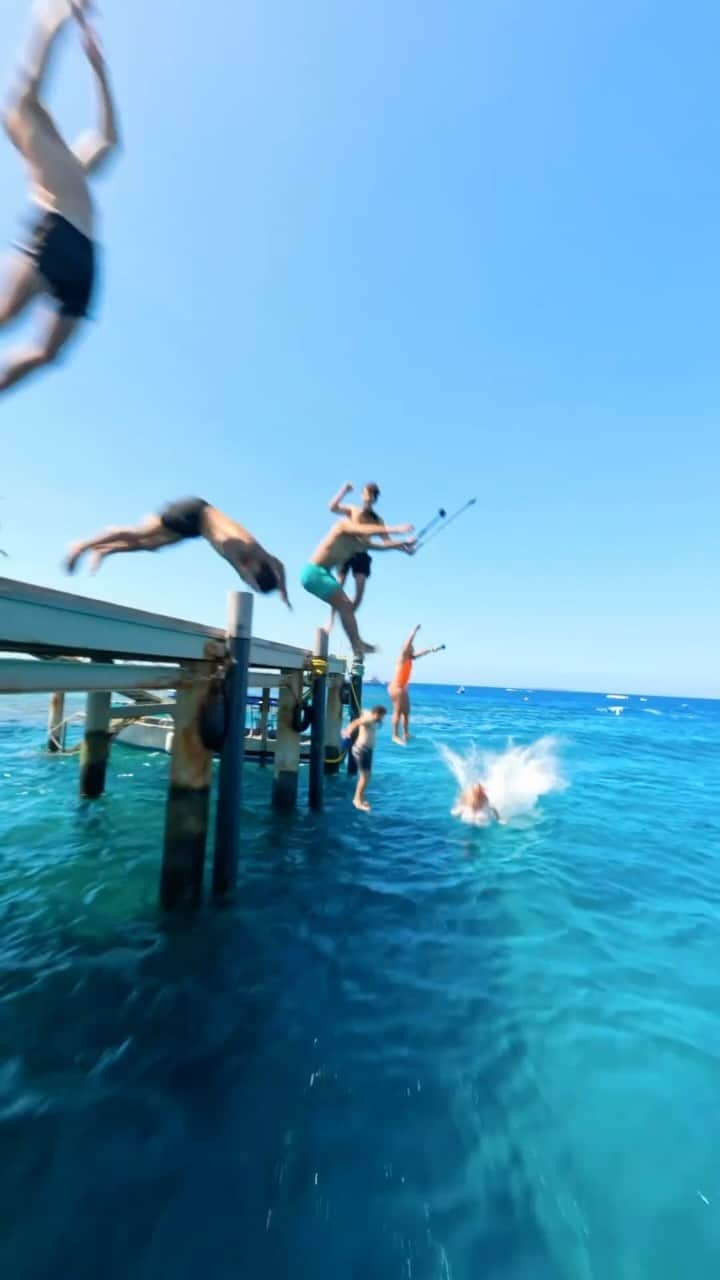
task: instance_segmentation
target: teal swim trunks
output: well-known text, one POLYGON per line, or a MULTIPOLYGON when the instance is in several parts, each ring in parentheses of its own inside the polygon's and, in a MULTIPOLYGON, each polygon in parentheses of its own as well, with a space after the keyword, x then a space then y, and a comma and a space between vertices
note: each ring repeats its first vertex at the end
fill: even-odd
POLYGON ((340 585, 337 579, 327 568, 310 563, 308 563, 304 568, 301 574, 301 583, 306 590, 326 603, 330 602, 331 598, 339 591, 340 585))

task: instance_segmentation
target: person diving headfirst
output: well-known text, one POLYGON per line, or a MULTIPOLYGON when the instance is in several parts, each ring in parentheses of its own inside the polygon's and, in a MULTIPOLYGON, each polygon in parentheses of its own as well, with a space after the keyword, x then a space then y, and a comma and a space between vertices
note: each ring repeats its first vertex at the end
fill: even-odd
POLYGON ((267 593, 277 590, 284 603, 290 607, 286 587, 285 570, 281 561, 270 553, 239 523, 201 498, 191 497, 169 504, 157 514, 148 517, 136 526, 110 528, 89 539, 75 543, 69 549, 65 562, 66 572, 73 573, 84 556, 91 552, 91 571, 95 572, 107 557, 115 554, 139 551, 153 551, 178 542, 202 537, 232 566, 246 584, 254 590, 267 593))

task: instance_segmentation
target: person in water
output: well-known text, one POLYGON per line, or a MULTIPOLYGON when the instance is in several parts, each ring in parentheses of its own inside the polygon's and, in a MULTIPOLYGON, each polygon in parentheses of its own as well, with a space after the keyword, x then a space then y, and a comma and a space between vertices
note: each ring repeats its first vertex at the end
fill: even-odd
POLYGON ((266 593, 277 590, 285 604, 290 607, 286 589, 285 569, 281 561, 269 553, 244 527, 204 500, 194 497, 175 502, 165 507, 159 514, 150 516, 136 526, 124 528, 111 528, 88 540, 75 543, 70 547, 65 562, 66 571, 73 573, 84 555, 91 551, 91 571, 95 573, 107 556, 124 552, 151 551, 185 540, 202 537, 235 569, 245 583, 255 590, 266 593))
POLYGON ((497 810, 491 805, 486 791, 480 783, 475 783, 462 791, 459 801, 459 809, 478 814, 485 814, 496 821, 500 821, 500 816, 497 810))
MULTIPOLYGON (((373 507, 380 495, 379 487, 374 483, 365 484, 362 493, 362 506, 344 505, 343 501, 353 488, 352 484, 347 482, 329 504, 331 512, 354 521, 376 525, 383 525, 382 519, 373 507)), ((357 551, 339 570, 337 576, 340 587, 344 589, 348 574, 352 573, 355 588, 352 606, 356 613, 363 599, 367 582, 371 572, 371 557, 367 550, 357 551)), ((331 610, 328 633, 332 631, 336 611, 331 610)), ((384 535, 380 541, 387 543, 388 537, 384 535)))
POLYGON ((387 711, 385 707, 378 705, 363 713, 349 724, 344 732, 344 737, 348 738, 357 730, 357 736, 351 748, 352 753, 358 767, 358 779, 353 800, 354 807, 365 812, 370 812, 371 808, 365 797, 372 773, 372 764, 377 728, 382 724, 387 711))
POLYGON ((425 656, 445 649, 445 644, 419 651, 414 650, 414 640, 421 627, 418 623, 403 646, 394 676, 388 687, 388 692, 393 702, 392 741, 399 745, 406 745, 409 738, 410 699, 408 689, 414 662, 425 656), (399 733, 401 722, 403 727, 403 737, 399 733))
POLYGON ((365 654, 375 652, 375 648, 361 639, 352 603, 332 571, 344 565, 358 552, 372 548, 376 551, 400 550, 412 555, 415 539, 393 541, 391 535, 410 533, 414 527, 410 524, 396 526, 372 525, 353 518, 344 517, 335 524, 302 571, 301 582, 306 590, 328 604, 338 613, 355 655, 361 657, 365 654), (380 544, 373 543, 373 538, 385 539, 380 544))
POLYGON ((0 299, 0 325, 6 325, 17 318, 40 295, 50 296, 53 308, 37 341, 31 347, 12 353, 0 374, 0 392, 6 391, 33 372, 55 361, 87 314, 95 282, 96 264, 94 209, 88 183, 118 144, 118 127, 105 64, 94 33, 87 21, 87 1, 46 0, 34 31, 30 56, 21 74, 19 85, 4 113, 5 130, 25 161, 30 176, 33 225, 27 242, 17 247, 0 299), (50 58, 60 33, 72 16, 80 29, 87 58, 95 76, 100 105, 99 128, 84 135, 71 147, 65 142, 41 98, 50 58))

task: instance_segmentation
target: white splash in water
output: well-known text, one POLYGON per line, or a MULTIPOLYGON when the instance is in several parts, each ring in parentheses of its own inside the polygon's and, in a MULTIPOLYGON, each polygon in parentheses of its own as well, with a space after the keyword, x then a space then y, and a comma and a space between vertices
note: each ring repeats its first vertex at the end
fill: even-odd
MULTIPOLYGON (((441 744, 440 749, 444 761, 456 780, 461 792, 478 781, 482 784, 489 798, 490 803, 498 812, 503 823, 531 812, 542 795, 565 787, 557 755, 557 740, 551 736, 545 736, 525 747, 509 744, 504 752, 482 751, 474 747, 463 757, 441 744)), ((477 812, 461 804, 459 796, 451 813, 470 825, 487 826, 492 819, 487 813, 477 812)))

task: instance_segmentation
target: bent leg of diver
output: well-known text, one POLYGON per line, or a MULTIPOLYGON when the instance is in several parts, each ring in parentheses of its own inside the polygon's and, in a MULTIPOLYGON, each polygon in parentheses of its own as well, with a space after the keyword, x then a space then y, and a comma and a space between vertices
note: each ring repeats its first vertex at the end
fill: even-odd
POLYGON ((353 609, 357 611, 363 599, 367 582, 367 575, 360 573, 354 574, 355 584, 355 597, 353 603, 353 609))
MULTIPOLYGON (((331 606, 330 618, 326 628, 328 635, 332 632, 335 620, 336 610, 334 606, 331 606)), ((337 573, 337 578, 340 588, 344 590, 344 588, 347 576, 347 571, 343 569, 337 573)))
POLYGON ((376 652, 375 647, 366 643, 361 639, 353 607, 351 602, 343 590, 339 590, 328 600, 332 607, 338 614, 351 645, 354 653, 360 656, 376 652))
POLYGON ((52 314, 46 327, 44 335, 36 345, 21 349, 10 355, 6 367, 0 375, 0 393, 11 388, 34 372, 55 362, 77 329, 79 322, 79 317, 52 314))

